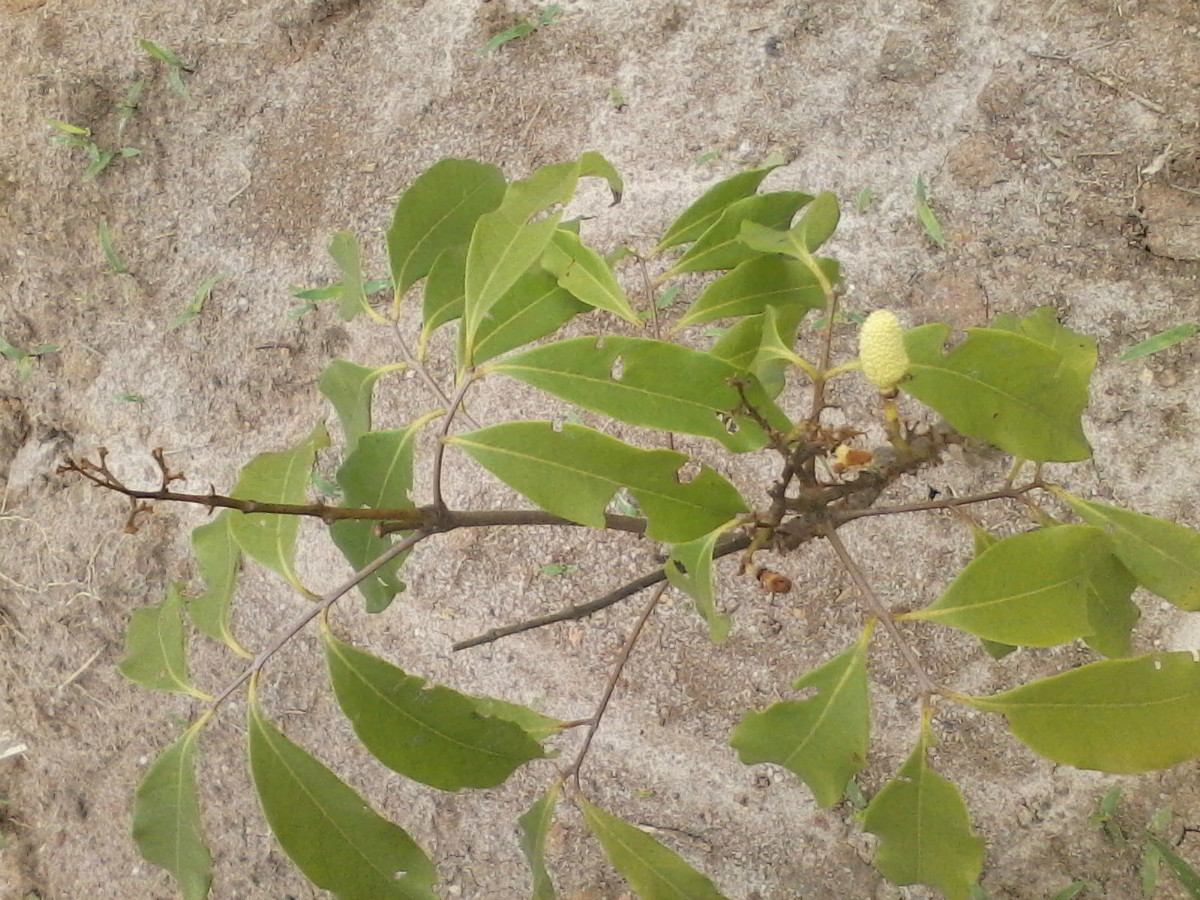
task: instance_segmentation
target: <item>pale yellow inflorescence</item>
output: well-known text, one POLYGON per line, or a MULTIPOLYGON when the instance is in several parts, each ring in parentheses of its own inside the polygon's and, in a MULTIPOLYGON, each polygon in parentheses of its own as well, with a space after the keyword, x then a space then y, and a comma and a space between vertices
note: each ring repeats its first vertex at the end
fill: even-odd
POLYGON ((869 315, 861 326, 859 344, 859 358, 864 377, 883 392, 892 391, 909 372, 909 359, 904 345, 903 330, 895 314, 888 310, 877 310, 869 315))

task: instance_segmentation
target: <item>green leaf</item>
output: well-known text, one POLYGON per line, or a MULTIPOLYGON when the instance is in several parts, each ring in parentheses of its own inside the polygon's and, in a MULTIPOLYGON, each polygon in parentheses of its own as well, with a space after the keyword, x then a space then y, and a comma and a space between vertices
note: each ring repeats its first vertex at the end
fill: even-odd
MULTIPOLYGON (((362 569, 389 549, 393 543, 391 537, 381 537, 376 534, 377 521, 338 520, 330 524, 330 536, 336 546, 355 571, 362 569)), ((396 595, 404 591, 405 586, 396 574, 407 558, 408 553, 401 553, 358 584, 358 589, 364 600, 364 607, 368 613, 381 613, 389 607, 396 595)))
POLYGON ((694 480, 680 484, 676 474, 688 459, 684 454, 662 449, 643 450, 583 426, 565 424, 557 431, 550 422, 510 422, 451 437, 447 442, 458 446, 505 483, 547 511, 597 529, 605 526, 604 510, 619 487, 627 487, 648 517, 647 536, 656 541, 684 544, 719 527, 747 509, 735 487, 706 465, 694 480))
POLYGON ((716 643, 722 643, 727 637, 731 627, 729 618, 717 611, 713 582, 713 551, 717 541, 723 532, 736 523, 734 520, 693 541, 674 545, 664 569, 668 582, 694 599, 697 611, 709 625, 710 639, 716 643))
MULTIPOLYGON (((530 738, 539 743, 563 730, 565 723, 561 720, 547 716, 529 707, 492 697, 472 696, 470 698, 481 715, 511 722, 520 727, 530 738)), ((556 751, 546 756, 558 755, 556 751)))
POLYGON ((1117 773, 1137 773, 1168 767, 1200 755, 1200 719, 1195 712, 1200 701, 1200 665, 1188 651, 1100 661, 990 697, 963 698, 979 709, 1004 714, 1014 735, 1039 754, 1074 767, 1117 773))
MULTIPOLYGON (((421 429, 439 414, 433 413, 420 418, 406 429, 373 432, 363 435, 336 475, 346 506, 380 509, 409 509, 413 507, 409 494, 412 485, 414 443, 421 429)), ((378 536, 375 530, 378 523, 371 521, 336 521, 331 526, 331 537, 355 570, 361 569, 391 547, 393 537, 378 536)), ((391 560, 358 585, 369 613, 382 612, 405 587, 396 574, 407 558, 405 553, 391 560)))
POLYGON ((1130 347, 1121 355, 1120 360, 1131 360, 1159 352, 1177 344, 1189 338, 1200 331, 1200 323, 1191 323, 1177 326, 1158 333, 1149 338, 1130 347))
POLYGON ((680 856, 640 829, 610 814, 580 797, 578 802, 590 829, 600 842, 608 859, 631 886, 641 900, 726 900, 709 879, 694 869, 680 856))
POLYGON ((480 363, 522 346, 553 332, 578 314, 592 308, 561 287, 553 274, 536 267, 525 273, 496 304, 477 330, 474 353, 475 362, 480 363))
POLYGON ((1028 334, 997 328, 969 328, 967 339, 944 356, 941 349, 950 326, 937 323, 909 330, 904 336, 912 373, 900 388, 940 413, 961 433, 988 442, 1017 457, 1038 461, 1078 461, 1089 457, 1091 452, 1079 420, 1088 401, 1088 381, 1095 358, 1094 340, 1062 329, 1074 343, 1069 352, 1028 334), (1085 373, 1080 361, 1091 360, 1085 373))
POLYGON ((496 166, 464 159, 443 159, 422 173, 399 198, 387 236, 389 261, 396 297, 401 298, 412 284, 429 274, 440 256, 448 250, 467 247, 479 217, 496 209, 505 195, 506 182, 502 171, 496 166))
MULTIPOLYGON (((676 329, 722 318, 760 314, 769 306, 784 307, 799 306, 802 315, 811 310, 822 308, 825 301, 823 289, 806 264, 778 255, 756 256, 744 262, 709 285, 694 302, 677 324, 676 329)), ((835 283, 841 278, 837 260, 819 259, 818 264, 830 282, 835 283)))
POLYGON ((187 669, 182 597, 179 584, 173 583, 168 586, 167 596, 162 602, 136 610, 132 614, 126 636, 126 655, 117 668, 123 676, 149 689, 188 694, 204 701, 212 700, 209 696, 192 685, 187 669))
POLYGON ((938 622, 992 641, 1025 646, 1054 646, 1094 632, 1089 616, 1090 573, 1110 552, 1108 539, 1100 529, 1084 526, 1063 525, 1012 536, 996 542, 970 563, 935 603, 902 617, 938 622))
POLYGON ((1163 840, 1152 834, 1146 834, 1147 843, 1157 851, 1167 863, 1191 898, 1195 900, 1200 900, 1200 875, 1169 846, 1163 840))
POLYGON ((98 229, 98 238, 110 272, 114 274, 122 274, 128 272, 128 268, 114 247, 106 219, 102 217, 99 222, 98 229))
POLYGON ((442 325, 460 318, 463 313, 465 298, 465 277, 467 254, 466 245, 447 249, 435 261, 429 273, 424 287, 423 304, 423 321, 420 343, 422 354, 430 335, 442 325))
POLYGON ((764 161, 761 167, 739 173, 714 185, 684 211, 667 230, 659 244, 653 251, 653 256, 670 247, 696 240, 715 223, 731 204, 754 194, 767 175, 786 162, 781 156, 773 156, 764 161))
POLYGON ((763 448, 769 438, 753 418, 743 413, 743 396, 732 382, 741 377, 745 399, 779 431, 788 431, 792 425, 758 385, 732 365, 700 351, 657 340, 606 336, 574 338, 538 347, 488 367, 546 391, 579 406, 634 425, 713 438, 735 453, 763 448))
POLYGON ((265 719, 256 699, 249 706, 250 770, 264 815, 282 849, 311 882, 342 900, 437 900, 432 887, 439 877, 427 856, 403 829, 379 816, 363 799, 317 760, 287 738, 265 719))
POLYGON ((928 237, 941 249, 945 249, 948 245, 941 225, 929 205, 927 187, 923 177, 919 175, 915 182, 914 194, 915 198, 915 206, 918 218, 928 237))
POLYGON ((241 553, 233 537, 230 527, 230 511, 223 511, 208 523, 193 530, 191 537, 192 550, 199 575, 207 586, 203 593, 187 601, 187 608, 193 622, 202 633, 229 646, 234 652, 246 657, 251 656, 235 638, 230 628, 229 613, 234 596, 241 559, 241 553))
POLYGON ((1076 881, 1054 894, 1049 900, 1073 900, 1081 894, 1087 886, 1085 882, 1080 881, 1076 881))
MULTIPOLYGON (((318 450, 329 445, 328 435, 323 424, 318 424, 301 445, 289 450, 259 454, 241 470, 238 481, 231 495, 235 499, 271 503, 300 504, 305 503, 308 481, 318 450)), ((234 539, 246 555, 282 576, 301 593, 308 593, 294 572, 295 547, 299 528, 298 517, 291 516, 231 511, 230 528, 234 539)))
POLYGON ((517 820, 521 833, 520 844, 531 871, 532 879, 531 900, 554 900, 556 893, 545 864, 545 845, 549 831, 554 819, 555 810, 562 784, 561 780, 556 782, 517 820))
POLYGON ((744 764, 767 762, 779 764, 799 776, 809 787, 821 807, 831 806, 842 798, 846 784, 865 766, 869 733, 869 706, 866 663, 870 632, 867 628, 856 644, 802 677, 793 686, 793 690, 816 689, 816 694, 808 699, 776 703, 764 711, 748 713, 734 731, 730 741, 744 764))
POLYGON ((338 470, 337 480, 344 493, 345 505, 355 507, 364 506, 375 509, 411 509, 412 503, 409 495, 413 481, 413 460, 415 443, 423 427, 442 414, 431 413, 421 417, 404 429, 371 432, 362 436, 353 451, 338 470))
POLYGON ((178 56, 169 49, 153 42, 147 39, 141 39, 138 43, 142 50, 173 68, 181 69, 186 68, 178 56))
POLYGON ((774 398, 782 391, 789 362, 770 353, 762 353, 764 343, 782 343, 789 347, 794 345, 800 322, 808 310, 799 306, 775 307, 774 323, 768 324, 766 313, 742 319, 721 336, 708 352, 716 358, 725 360, 740 370, 756 376, 770 397, 774 398))
POLYGON ((527 20, 495 34, 481 49, 479 55, 486 56, 508 42, 527 36, 537 30, 533 23, 527 20))
POLYGON ((836 196, 830 192, 822 192, 808 203, 799 221, 789 231, 780 231, 749 221, 743 223, 739 238, 752 249, 760 252, 783 254, 806 264, 812 255, 834 232, 840 218, 840 213, 836 196))
POLYGON ((731 269, 759 254, 742 243, 741 236, 744 223, 751 222, 772 229, 788 228, 797 210, 813 199, 811 195, 788 191, 751 196, 733 203, 724 210, 718 220, 702 234, 663 278, 687 272, 731 269))
POLYGON ((557 229, 562 212, 557 212, 544 219, 527 224, 520 218, 510 218, 503 205, 500 210, 486 214, 480 218, 468 251, 465 276, 465 294, 461 340, 466 350, 464 360, 471 362, 480 324, 496 304, 530 267, 541 259, 557 229))
POLYGON ((364 290, 361 253, 357 237, 350 231, 341 231, 333 234, 327 251, 338 266, 341 279, 341 289, 339 301, 339 316, 344 321, 350 321, 361 312, 371 312, 364 290))
MULTIPOLYGON (((974 556, 978 557, 987 549, 1000 541, 999 537, 970 522, 970 526, 973 536, 974 556)), ((1015 645, 984 639, 979 639, 983 648, 993 659, 998 660, 1002 659, 1018 649, 1015 645)))
POLYGON ((466 787, 489 788, 500 784, 525 762, 545 756, 544 749, 519 726, 510 720, 482 715, 473 699, 443 686, 429 686, 425 681, 337 639, 327 628, 324 637, 330 674, 337 700, 364 746, 387 767, 414 780, 450 792, 466 787))
POLYGON ((1072 509, 1085 521, 1106 531, 1111 539, 1118 559, 1140 584, 1171 603, 1187 611, 1200 610, 1200 533, 1168 521, 1123 509, 1085 500, 1057 488, 1054 493, 1071 505, 1072 509))
POLYGON ((933 742, 926 719, 917 747, 893 780, 889 781, 872 800, 862 818, 863 830, 879 836, 880 842, 873 863, 885 878, 897 885, 922 884, 939 889, 948 900, 966 900, 970 887, 979 877, 984 857, 984 843, 971 828, 967 808, 956 785, 929 769, 926 753, 933 742))
POLYGON ((386 373, 403 369, 403 364, 369 368, 341 359, 334 359, 326 367, 318 383, 319 390, 333 405, 345 436, 346 452, 353 452, 360 438, 371 430, 371 407, 375 382, 386 373))
POLYGON ((634 310, 608 263, 595 251, 583 244, 579 236, 570 231, 561 228, 555 232, 541 262, 542 266, 556 277, 559 285, 581 301, 592 307, 609 311, 639 327, 644 323, 634 310))
POLYGON ((208 895, 212 879, 212 859, 203 838, 200 806, 195 776, 195 766, 199 733, 206 722, 206 717, 195 724, 158 756, 139 783, 134 800, 132 835, 141 856, 149 862, 170 872, 178 883, 180 893, 185 900, 204 900, 208 895))
POLYGON ((1132 654, 1131 633, 1140 616, 1140 610, 1130 597, 1138 582, 1113 552, 1108 552, 1086 572, 1088 618, 1092 632, 1083 638, 1091 649, 1107 657, 1126 657, 1132 654))

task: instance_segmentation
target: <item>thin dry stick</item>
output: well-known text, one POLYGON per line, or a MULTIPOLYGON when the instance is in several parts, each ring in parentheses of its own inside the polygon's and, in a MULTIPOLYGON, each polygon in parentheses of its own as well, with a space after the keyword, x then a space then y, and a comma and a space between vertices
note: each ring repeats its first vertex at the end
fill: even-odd
POLYGON ((604 693, 598 705, 580 749, 573 763, 564 774, 564 778, 570 775, 573 779, 576 790, 581 790, 580 781, 580 769, 609 704, 620 676, 648 620, 668 585, 662 582, 653 592, 648 602, 629 635, 608 679, 604 693))
POLYGON ((418 531, 396 543, 370 563, 356 572, 346 581, 331 591, 318 597, 316 603, 295 620, 287 629, 253 659, 251 663, 211 702, 209 709, 210 713, 222 704, 238 688, 260 670, 266 662, 310 622, 329 609, 342 597, 383 566, 435 532, 434 530, 418 531))
MULTIPOLYGON (((415 357, 403 335, 398 322, 392 320, 391 324, 406 364, 416 372, 426 386, 439 400, 447 409, 451 409, 451 400, 429 373, 427 367, 415 357)), ((482 426, 463 409, 460 414, 472 427, 477 429, 482 426)))
MULTIPOLYGON (((658 569, 631 581, 601 597, 586 603, 568 607, 549 614, 496 628, 477 636, 455 643, 451 649, 458 651, 490 643, 502 638, 560 622, 584 618, 615 604, 643 590, 666 580, 664 569, 658 569)), ((718 545, 713 554, 714 560, 743 550, 750 545, 751 539, 742 533, 718 545)))
POLYGON ((861 568, 849 553, 832 524, 826 523, 824 527, 824 534, 871 610, 883 624, 897 646, 908 667, 912 670, 924 695, 931 695, 939 692, 938 688, 928 676, 912 649, 893 621, 889 611, 870 586, 861 568))
POLYGON ((1044 487, 1041 483, 1032 483, 1021 488, 1011 489, 961 497, 885 507, 875 507, 864 509, 836 510, 831 511, 832 521, 838 525, 857 519, 866 517, 932 510, 948 509, 961 506, 996 500, 1009 499, 1028 500, 1024 495, 1031 490, 1044 487))

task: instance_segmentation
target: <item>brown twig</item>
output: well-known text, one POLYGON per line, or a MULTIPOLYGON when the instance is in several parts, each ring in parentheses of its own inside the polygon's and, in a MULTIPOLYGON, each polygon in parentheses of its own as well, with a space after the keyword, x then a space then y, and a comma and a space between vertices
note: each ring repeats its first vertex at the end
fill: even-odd
POLYGON ((1034 489, 1045 488, 1041 482, 1034 482, 1023 487, 961 497, 885 507, 874 507, 862 509, 831 510, 830 520, 837 526, 854 520, 871 516, 889 515, 920 511, 947 509, 955 507, 997 500, 1012 499, 1027 501, 1025 494, 1034 489))
POLYGON ((597 707, 579 751, 570 767, 563 774, 563 778, 572 777, 576 789, 581 791, 580 780, 580 770, 604 715, 608 707, 620 677, 647 622, 668 585, 662 582, 653 592, 649 600, 625 641, 620 654, 607 681, 605 690, 597 707))
POLYGON ((432 477, 433 507, 439 517, 445 514, 446 508, 442 491, 442 472, 447 438, 454 419, 462 404, 463 399, 474 378, 473 371, 469 369, 461 373, 461 381, 455 394, 449 404, 434 453, 432 477))
POLYGON ((921 689, 922 695, 927 696, 938 693, 939 689, 925 671, 915 653, 894 622, 888 609, 869 584, 861 568, 850 554, 836 532, 836 526, 827 522, 824 528, 824 535, 851 577, 867 605, 883 624, 897 646, 905 662, 913 673, 921 689))
MULTIPOLYGON (((455 643, 451 649, 458 651, 490 643, 502 638, 560 622, 584 618, 615 604, 643 590, 667 580, 664 569, 658 569, 631 581, 596 599, 586 603, 571 606, 546 615, 495 628, 477 636, 455 643)), ((726 539, 715 548, 713 555, 714 560, 744 549, 750 544, 750 538, 744 534, 738 534, 726 539)))
POLYGON ((395 543, 391 547, 336 588, 318 597, 316 603, 309 607, 247 665, 245 669, 217 695, 210 705, 210 712, 218 707, 252 676, 261 670, 267 661, 284 646, 311 621, 329 610, 338 600, 387 563, 436 532, 432 530, 421 530, 395 543))
MULTIPOLYGON (((429 373, 427 368, 412 352, 405 339, 397 321, 392 320, 391 324, 406 364, 415 372, 430 391, 447 409, 451 409, 451 400, 429 373)), ((461 410, 460 415, 476 430, 482 426, 465 410, 461 410)))

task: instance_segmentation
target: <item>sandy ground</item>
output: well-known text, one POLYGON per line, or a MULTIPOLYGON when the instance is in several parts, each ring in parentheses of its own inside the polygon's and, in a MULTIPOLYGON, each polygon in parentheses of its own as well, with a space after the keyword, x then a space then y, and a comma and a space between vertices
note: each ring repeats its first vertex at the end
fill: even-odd
MULTIPOLYGON (((1066 323, 1099 339, 1102 356, 1087 424, 1096 461, 1055 474, 1082 491, 1197 526, 1199 338, 1137 364, 1115 361, 1126 345, 1166 326, 1200 319, 1199 5, 1192 0, 902 0, 849 3, 629 0, 567 2, 558 22, 483 59, 487 38, 538 9, 501 0, 155 0, 0 0, 0 335, 16 346, 60 345, 24 378, 11 360, 0 364, 0 751, 25 745, 0 763, 0 896, 4 900, 172 897, 169 879, 136 858, 127 826, 133 788, 146 765, 192 713, 186 702, 137 690, 116 673, 130 610, 161 599, 168 580, 192 578, 187 533, 203 519, 196 509, 160 509, 137 534, 124 534, 120 501, 52 473, 57 459, 107 446, 125 478, 151 480, 150 448, 164 446, 195 489, 227 487, 252 454, 294 443, 327 413, 314 382, 331 356, 382 364, 396 349, 365 323, 342 327, 328 310, 293 318, 289 285, 326 283, 333 273, 323 248, 334 230, 361 235, 373 273, 384 271, 381 236, 395 196, 419 171, 446 155, 494 161, 513 177, 594 148, 626 176, 625 203, 607 211, 597 189, 579 203, 598 246, 649 246, 674 215, 710 183, 777 150, 793 161, 770 177, 769 187, 836 191, 847 211, 832 249, 848 270, 851 308, 898 307, 911 325, 942 318, 959 327, 1053 303, 1066 323), (82 151, 54 146, 45 116, 93 128, 99 146, 140 149, 88 182, 82 151), (189 103, 171 94, 164 69, 137 48, 141 37, 171 48, 192 66, 189 103), (913 217, 913 180, 926 177, 950 246, 934 248, 913 217), (176 331, 166 328, 206 277, 225 276, 200 316, 176 331), (103 217, 131 272, 110 275, 95 234, 103 217), (119 139, 117 105, 140 76, 146 93, 119 139), (861 213, 853 201, 867 188, 876 199, 861 213)), ((737 610, 734 636, 716 653, 684 603, 658 616, 631 664, 585 775, 594 799, 661 836, 736 899, 929 897, 882 883, 848 807, 818 812, 804 786, 772 767, 742 767, 726 744, 731 725, 851 639, 858 619, 851 588, 820 546, 778 563, 799 585, 787 598, 767 598, 746 581, 724 576, 722 603, 737 610)), ((587 715, 635 612, 628 607, 454 657, 449 643, 495 625, 597 595, 652 563, 652 549, 612 537, 504 531, 455 535, 416 554, 405 576, 412 590, 384 616, 369 619, 347 602, 339 623, 358 642, 431 679, 532 704, 567 719, 587 715), (559 579, 538 574, 554 562, 579 566, 559 579)), ((1067 770, 1034 758, 983 716, 953 710, 939 720, 938 768, 961 785, 989 847, 984 882, 995 898, 1043 898, 1076 878, 1090 881, 1089 897, 1137 897, 1136 849, 1109 847, 1086 823, 1103 792, 1121 784, 1131 827, 1168 804, 1180 829, 1200 827, 1200 786, 1191 763, 1157 775, 1121 779, 1067 770)), ((313 635, 305 634, 270 667, 265 699, 286 729, 404 826, 435 856, 449 897, 515 899, 528 890, 512 823, 555 772, 553 761, 530 766, 500 790, 447 796, 404 783, 359 750, 327 694, 313 635)), ((272 842, 247 785, 242 700, 231 703, 205 736, 202 785, 220 899, 315 897, 272 842)), ((970 549, 950 523, 932 517, 846 531, 884 595, 897 602, 927 602, 970 549)), ((933 672, 954 689, 988 692, 1086 659, 1076 647, 991 662, 962 637, 931 631, 921 646, 933 672)), ((863 785, 874 791, 904 757, 916 731, 911 685, 883 640, 874 655, 876 743, 863 785)), ((578 900, 626 896, 572 810, 564 811, 550 841, 561 895, 578 900)), ((262 644, 302 604, 269 575, 246 574, 236 626, 248 645, 262 644)), ((1200 649, 1200 629, 1149 599, 1137 646, 1200 649)), ((377 421, 399 426, 431 404, 416 381, 397 379, 382 387, 377 421)), ((450 500, 461 507, 515 502, 477 470, 460 463, 449 480, 450 500)), ((485 421, 545 413, 544 399, 500 386, 472 408, 485 421)), ((929 478, 962 491, 996 478, 1002 459, 958 459, 929 478)), ((346 568, 312 532, 304 536, 303 572, 319 589, 337 583, 346 568)), ((236 662, 200 641, 192 659, 198 682, 217 687, 236 673, 236 662)), ((724 470, 745 484, 764 475, 752 460, 724 470)), ((444 342, 435 346, 434 374, 447 374, 444 342)), ((1200 860, 1192 835, 1181 852, 1200 860)))

